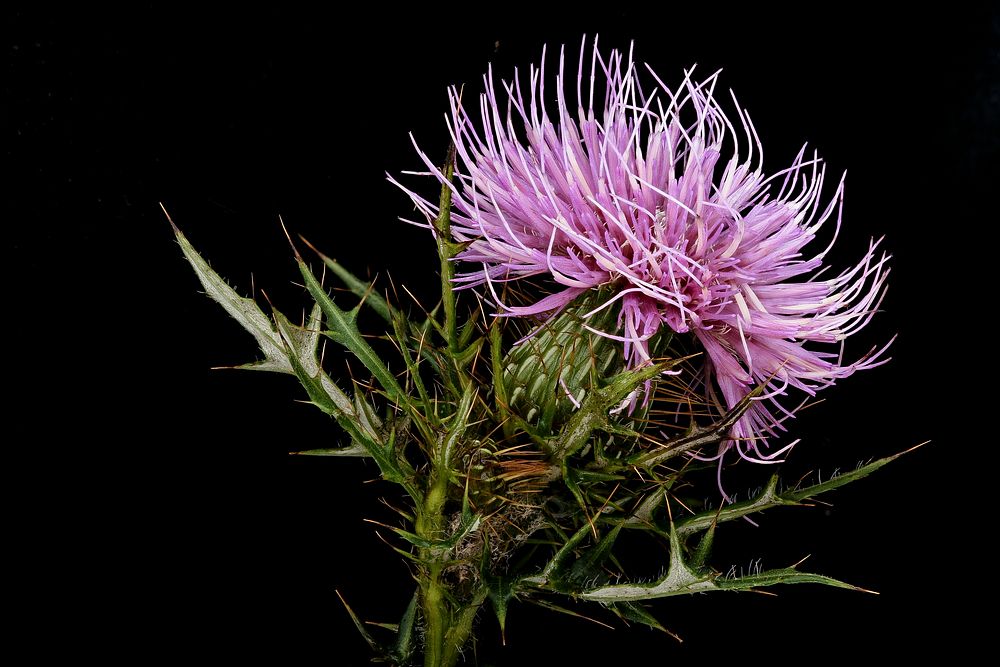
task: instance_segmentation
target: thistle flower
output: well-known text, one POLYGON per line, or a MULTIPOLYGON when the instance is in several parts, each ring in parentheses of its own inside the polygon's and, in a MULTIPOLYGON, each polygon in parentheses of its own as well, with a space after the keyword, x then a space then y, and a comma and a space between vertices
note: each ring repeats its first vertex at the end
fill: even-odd
MULTIPOLYGON (((707 398, 724 410, 734 406, 757 384, 765 391, 735 426, 718 456, 735 443, 741 457, 771 463, 779 452, 764 453, 766 442, 798 408, 786 400, 791 388, 810 395, 857 371, 884 364, 886 345, 845 364, 842 342, 868 324, 884 296, 888 258, 874 240, 857 264, 828 279, 824 259, 834 243, 810 257, 802 252, 831 217, 840 231, 844 188, 842 176, 829 203, 821 202, 827 167, 804 146, 789 167, 768 176, 763 170, 763 148, 751 120, 732 94, 738 128, 724 112, 716 94, 719 72, 697 82, 689 71, 674 90, 646 66, 655 87, 644 89, 632 56, 613 51, 605 59, 595 44, 592 51, 582 44, 574 83, 567 77, 563 50, 553 90, 546 90, 545 53, 540 67, 530 69, 526 90, 517 74, 498 94, 492 71, 487 72, 477 114, 462 103, 460 90, 451 88, 447 124, 458 155, 452 199, 451 230, 455 240, 469 244, 457 259, 474 266, 455 276, 456 289, 485 286, 501 316, 552 317, 585 292, 604 286, 610 297, 583 317, 616 306, 618 330, 598 332, 623 343, 623 354, 633 368, 650 361, 649 340, 665 331, 694 334, 704 350, 702 385, 707 398), (504 305, 494 284, 530 277, 546 278, 556 288, 528 305, 504 305), (544 101, 555 92, 556 116, 550 117, 544 101)), ((401 185, 429 222, 439 214, 437 205, 401 185)), ((430 174, 446 183, 441 171, 416 147, 430 174)))

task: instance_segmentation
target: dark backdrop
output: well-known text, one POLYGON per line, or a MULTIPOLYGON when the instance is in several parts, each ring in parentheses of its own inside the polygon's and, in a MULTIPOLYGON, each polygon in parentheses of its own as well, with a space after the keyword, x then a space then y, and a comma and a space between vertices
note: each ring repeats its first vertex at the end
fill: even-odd
POLYGON ((281 664, 364 664, 366 652, 333 592, 339 590, 366 620, 395 621, 411 593, 409 574, 364 518, 389 519, 374 467, 361 462, 288 458, 289 449, 334 444, 340 435, 287 378, 209 369, 255 359, 253 341, 202 295, 156 203, 162 201, 194 244, 244 293, 261 288, 286 313, 306 303, 276 217, 358 273, 392 277, 429 301, 436 287, 434 247, 424 232, 394 221, 411 207, 383 176, 419 166, 406 133, 413 132, 427 150, 444 153, 445 86, 464 82, 475 92, 488 61, 502 77, 538 59, 543 44, 578 46, 581 33, 599 33, 604 48, 630 46, 669 81, 695 62, 704 73, 724 66, 722 84, 736 90, 765 143, 768 169, 784 167, 804 140, 817 147, 835 172, 848 169, 845 227, 833 260, 841 265, 860 255, 869 237, 884 235, 895 259, 884 311, 857 341, 856 351, 899 332, 891 365, 847 380, 794 425, 805 441, 792 457, 793 470, 830 469, 935 441, 867 480, 834 493, 830 506, 767 513, 759 530, 737 525, 723 539, 720 567, 762 555, 766 566, 783 566, 811 553, 810 568, 881 592, 879 597, 815 587, 786 587, 775 597, 747 594, 661 601, 654 611, 685 643, 640 630, 616 630, 514 604, 503 649, 493 620, 484 614, 477 657, 481 665, 716 660, 794 662, 871 653, 913 658, 933 648, 963 652, 981 637, 960 594, 976 593, 989 566, 979 548, 968 461, 984 461, 988 425, 973 440, 957 433, 961 425, 989 423, 971 409, 974 391, 962 376, 988 364, 980 343, 989 291, 975 276, 997 216, 987 197, 997 150, 998 16, 980 7, 946 14, 881 14, 827 9, 781 13, 696 5, 543 12, 497 5, 488 19, 458 5, 400 12, 371 2, 351 14, 271 9, 210 16, 158 4, 113 14, 48 17, 11 11, 3 50, 5 238, 8 352, 18 382, 8 427, 32 491, 15 506, 28 535, 18 548, 41 574, 27 579, 32 605, 24 623, 64 642, 39 643, 42 653, 70 646, 132 659, 165 654, 221 658, 277 645, 281 664))

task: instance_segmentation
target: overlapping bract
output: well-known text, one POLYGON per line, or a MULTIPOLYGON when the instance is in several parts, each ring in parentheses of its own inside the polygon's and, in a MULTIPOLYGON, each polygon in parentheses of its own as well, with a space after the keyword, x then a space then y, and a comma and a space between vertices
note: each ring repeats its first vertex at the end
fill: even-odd
MULTIPOLYGON (((842 342, 869 322, 884 295, 888 258, 874 241, 858 263, 834 277, 825 277, 824 258, 834 243, 810 257, 802 251, 831 217, 839 231, 844 189, 842 178, 828 204, 822 201, 826 165, 804 147, 789 167, 770 175, 764 174, 762 146, 748 115, 733 98, 737 124, 728 119, 716 95, 718 73, 698 82, 689 71, 676 89, 669 88, 650 68, 651 88, 643 89, 632 54, 601 55, 595 44, 591 51, 582 46, 575 81, 566 74, 564 53, 560 55, 554 90, 546 87, 545 65, 530 70, 526 90, 517 74, 499 93, 490 70, 477 108, 463 103, 459 89, 450 90, 449 132, 458 152, 450 227, 455 240, 469 244, 457 258, 472 266, 456 276, 456 288, 485 286, 501 315, 548 317, 590 289, 612 285, 611 297, 597 309, 619 307, 618 331, 601 333, 621 341, 630 366, 648 362, 650 338, 666 330, 695 335, 705 351, 703 389, 708 398, 728 410, 756 385, 765 384, 765 392, 733 429, 731 442, 746 459, 771 460, 762 445, 796 409, 782 400, 792 387, 809 395, 853 373, 885 362, 885 346, 845 364, 842 342), (526 306, 504 305, 495 284, 534 276, 549 279, 556 288, 526 306), (554 96, 558 106, 551 118, 544 104, 554 96)), ((436 204, 401 185, 429 221, 439 213, 436 204)), ((417 148, 430 174, 445 182, 442 172, 417 148)))

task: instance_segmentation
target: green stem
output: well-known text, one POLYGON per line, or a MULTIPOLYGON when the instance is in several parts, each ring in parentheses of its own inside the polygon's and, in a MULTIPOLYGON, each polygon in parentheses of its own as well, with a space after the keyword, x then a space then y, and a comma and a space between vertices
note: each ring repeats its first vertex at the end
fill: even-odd
POLYGON ((428 574, 428 580, 422 583, 425 588, 423 606, 425 618, 425 667, 452 667, 457 664, 462 649, 470 637, 474 619, 479 609, 487 597, 487 589, 482 586, 478 587, 470 600, 452 609, 448 602, 447 586, 441 579, 441 568, 433 568, 428 574))
POLYGON ((425 645, 425 667, 442 667, 448 664, 444 662, 445 640, 450 613, 445 597, 444 585, 441 579, 441 565, 431 565, 428 570, 426 580, 420 582, 423 589, 423 607, 426 630, 424 641, 425 645))
POLYGON ((487 590, 485 586, 480 586, 470 600, 454 613, 452 623, 445 636, 445 642, 440 667, 451 667, 457 664, 460 652, 470 636, 474 619, 480 607, 487 598, 487 590))
POLYGON ((454 245, 451 239, 450 222, 451 193, 450 186, 454 171, 455 149, 453 144, 449 149, 444 171, 447 182, 443 184, 440 196, 438 217, 433 221, 437 237, 437 245, 440 262, 441 283, 443 306, 445 318, 444 329, 449 351, 453 354, 458 352, 458 344, 456 320, 456 299, 453 288, 454 264, 452 260, 456 253, 454 245))
MULTIPOLYGON (((450 619, 450 612, 446 597, 445 586, 442 577, 443 565, 440 561, 440 556, 429 549, 421 549, 421 556, 426 564, 420 574, 421 599, 426 631, 424 640, 425 648, 425 666, 436 667, 443 665, 444 640, 450 619)), ((444 508, 447 495, 447 479, 438 469, 425 497, 424 509, 416 524, 418 535, 427 540, 431 541, 440 539, 444 521, 444 508)))
MULTIPOLYGON (((424 641, 425 667, 452 667, 457 664, 461 649, 469 639, 475 614, 487 597, 487 589, 481 586, 476 588, 469 600, 460 603, 449 591, 447 582, 443 578, 447 556, 429 549, 421 549, 421 556, 425 563, 419 577, 425 632, 424 641)), ((440 540, 445 524, 445 508, 447 497, 447 478, 438 470, 425 498, 423 511, 417 521, 417 532, 426 540, 440 540)))

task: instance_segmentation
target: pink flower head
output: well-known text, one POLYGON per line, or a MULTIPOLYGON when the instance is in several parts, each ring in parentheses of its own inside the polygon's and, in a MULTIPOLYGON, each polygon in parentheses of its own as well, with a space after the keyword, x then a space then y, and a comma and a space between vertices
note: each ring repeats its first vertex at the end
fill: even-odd
MULTIPOLYGON (((795 410, 781 403, 791 387, 810 395, 857 371, 884 363, 884 347, 844 364, 842 341, 868 324, 884 295, 888 258, 873 241, 859 263, 830 278, 823 260, 833 243, 811 257, 801 251, 831 217, 839 231, 844 189, 842 177, 830 202, 820 201, 826 172, 823 162, 804 147, 786 170, 764 174, 762 146, 748 115, 734 99, 737 125, 726 116, 716 96, 717 73, 699 82, 690 73, 672 90, 647 66, 655 86, 643 89, 632 57, 613 50, 605 59, 595 45, 589 54, 582 45, 575 80, 567 78, 563 51, 554 88, 546 89, 545 65, 530 68, 526 89, 517 75, 498 92, 490 70, 476 110, 463 104, 459 89, 451 89, 448 125, 457 153, 450 228, 456 240, 471 243, 457 258, 474 266, 456 277, 457 289, 486 285, 502 315, 543 317, 556 313, 585 291, 611 285, 613 295, 593 312, 618 305, 619 332, 602 332, 621 341, 631 367, 649 361, 649 339, 663 331, 693 334, 704 349, 705 392, 710 400, 731 409, 757 384, 765 390, 730 433, 742 457, 772 461, 760 447, 795 410), (558 287, 529 306, 503 305, 493 283, 533 276, 547 277, 558 287), (556 116, 551 118, 543 103, 555 94, 556 116)), ((404 187, 428 221, 437 216, 438 206, 404 187)), ((431 175, 444 182, 441 171, 417 148, 431 175)))

